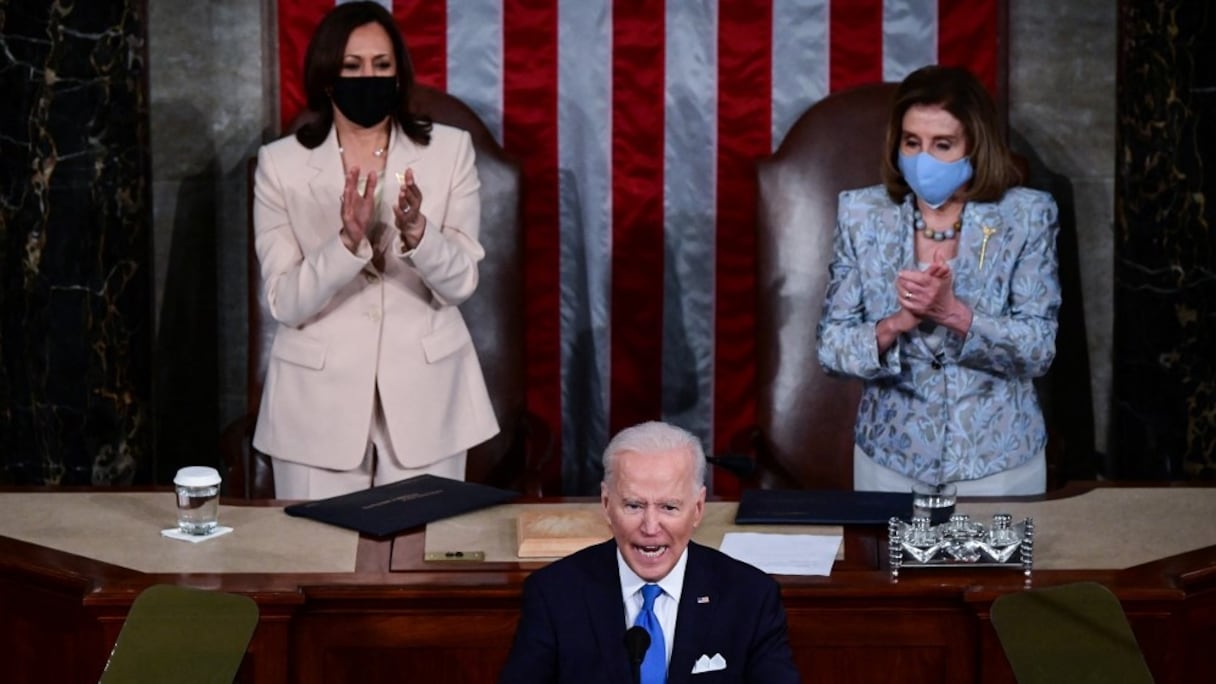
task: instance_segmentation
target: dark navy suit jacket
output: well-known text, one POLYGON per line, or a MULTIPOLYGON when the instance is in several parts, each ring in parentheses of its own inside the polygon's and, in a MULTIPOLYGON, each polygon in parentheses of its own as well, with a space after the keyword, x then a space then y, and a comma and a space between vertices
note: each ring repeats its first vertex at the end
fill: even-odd
MULTIPOLYGON (((533 573, 524 583, 522 615, 510 655, 499 684, 537 684, 567 682, 581 684, 628 684, 633 680, 624 643, 625 615, 614 540, 582 550, 533 573)), ((763 572, 711 548, 690 542, 668 676, 668 684, 715 684, 723 682, 753 682, 759 684, 781 684, 800 681, 788 643, 786 618, 776 582, 763 572), (726 661, 725 670, 691 674, 695 662, 703 655, 711 657, 720 653, 726 661)))

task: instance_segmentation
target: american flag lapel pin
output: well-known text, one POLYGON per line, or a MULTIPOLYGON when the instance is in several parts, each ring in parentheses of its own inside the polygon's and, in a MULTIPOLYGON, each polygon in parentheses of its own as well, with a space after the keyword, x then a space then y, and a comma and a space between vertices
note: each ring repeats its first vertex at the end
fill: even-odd
POLYGON ((707 604, 711 601, 709 596, 700 596, 696 598, 698 604, 707 604))

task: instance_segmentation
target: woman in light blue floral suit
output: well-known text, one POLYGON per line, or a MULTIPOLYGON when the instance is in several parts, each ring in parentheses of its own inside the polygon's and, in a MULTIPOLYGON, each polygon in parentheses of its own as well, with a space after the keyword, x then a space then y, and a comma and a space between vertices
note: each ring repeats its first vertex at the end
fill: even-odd
POLYGON ((865 381, 855 429, 854 482, 858 490, 909 491, 914 482, 957 483, 959 495, 1039 494, 1045 490, 1045 424, 1031 379, 1046 373, 1054 357, 1060 292, 1057 274, 1057 208, 1049 194, 1017 186, 1020 175, 1001 136, 995 106, 980 82, 965 69, 929 66, 910 74, 896 90, 887 132, 882 185, 841 193, 830 278, 818 333, 818 360, 829 372, 857 377, 865 381))

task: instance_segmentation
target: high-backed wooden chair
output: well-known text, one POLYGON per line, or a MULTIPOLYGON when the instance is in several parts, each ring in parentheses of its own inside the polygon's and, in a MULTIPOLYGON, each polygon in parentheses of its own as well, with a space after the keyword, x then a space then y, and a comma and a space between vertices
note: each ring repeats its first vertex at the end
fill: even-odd
MULTIPOLYGON (((830 377, 819 366, 816 349, 816 330, 822 310, 832 252, 838 196, 842 190, 879 184, 887 118, 896 83, 865 85, 830 95, 809 108, 790 130, 774 155, 758 163, 757 310, 757 427, 735 437, 732 452, 747 455, 750 466, 740 470, 744 487, 831 489, 852 488, 853 432, 861 386, 859 380, 830 377)), ((1074 245, 1072 252, 1061 251, 1061 273, 1066 299, 1078 298, 1062 312, 1056 365, 1051 373, 1075 379, 1050 383, 1053 391, 1084 394, 1082 399, 1063 396, 1043 403, 1059 410, 1049 416, 1049 468, 1062 459, 1066 441, 1078 444, 1087 459, 1092 453, 1092 414, 1089 410, 1088 366, 1076 363, 1075 347, 1085 348, 1086 342, 1080 312, 1078 283, 1074 237, 1062 233, 1061 242, 1074 245), (1087 444, 1084 421, 1074 421, 1077 403, 1082 401, 1089 420, 1087 444), (1077 319, 1066 321, 1064 313, 1077 319)))
MULTIPOLYGON (((513 489, 535 496, 541 495, 541 468, 551 452, 552 437, 546 425, 525 407, 524 311, 523 292, 523 235, 520 217, 521 172, 518 163, 508 157, 476 114, 455 96, 424 86, 415 87, 412 97, 413 110, 431 117, 434 121, 469 131, 475 145, 482 215, 479 239, 487 254, 479 264, 480 285, 475 295, 460 306, 479 357, 500 428, 500 434, 469 451, 465 479, 513 489)), ((251 441, 275 326, 264 299, 252 234, 252 186, 256 159, 249 160, 249 326, 247 414, 225 431, 222 440, 227 495, 270 499, 274 493, 273 474, 269 457, 252 449, 251 441)))

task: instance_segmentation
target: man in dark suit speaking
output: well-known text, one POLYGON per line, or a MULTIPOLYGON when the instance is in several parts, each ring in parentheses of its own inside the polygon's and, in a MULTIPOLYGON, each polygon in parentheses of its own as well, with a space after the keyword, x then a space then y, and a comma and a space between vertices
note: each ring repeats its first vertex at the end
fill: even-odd
POLYGON ((706 460, 698 439, 683 430, 654 421, 621 431, 605 449, 601 500, 615 540, 589 547, 533 573, 524 584, 522 614, 511 653, 499 681, 504 684, 561 682, 621 684, 748 682, 775 684, 800 681, 788 644, 786 619, 776 582, 758 569, 690 540, 704 513, 706 460))

